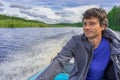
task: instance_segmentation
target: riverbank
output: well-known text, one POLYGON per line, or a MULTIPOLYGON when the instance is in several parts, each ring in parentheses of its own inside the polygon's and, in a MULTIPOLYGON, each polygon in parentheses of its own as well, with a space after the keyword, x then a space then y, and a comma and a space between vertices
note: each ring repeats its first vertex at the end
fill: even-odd
MULTIPOLYGON (((51 24, 47 24, 42 22, 31 20, 26 20, 22 18, 14 17, 7 16, 5 15, 1 15, 0 13, 0 28, 36 28, 34 27, 39 28, 44 28, 42 27, 51 28, 53 27, 56 28, 71 27, 81 27, 82 26, 82 22, 74 23, 65 23, 51 24)), ((116 31, 120 31, 120 28, 119 27, 115 28, 117 27, 109 27, 112 29, 116 31)))
POLYGON ((0 14, 0 28, 21 28, 34 27, 32 28, 37 27, 69 27, 67 26, 72 27, 78 27, 82 26, 82 23, 81 22, 75 23, 65 23, 51 24, 46 24, 46 23, 34 20, 28 20, 21 18, 10 16, 8 16, 0 14))

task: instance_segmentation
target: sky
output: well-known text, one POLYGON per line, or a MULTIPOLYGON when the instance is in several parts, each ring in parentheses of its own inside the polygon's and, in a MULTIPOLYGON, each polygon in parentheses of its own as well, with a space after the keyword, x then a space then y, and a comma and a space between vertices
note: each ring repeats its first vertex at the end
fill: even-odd
POLYGON ((105 9, 108 13, 111 10, 114 5, 118 5, 119 7, 120 3, 120 0, 0 0, 0 14, 4 14, 10 16, 14 16, 23 18, 33 20, 43 21, 42 22, 53 24, 56 23, 73 23, 80 22, 82 18, 82 15, 84 11, 90 8, 96 7, 100 7, 105 9))

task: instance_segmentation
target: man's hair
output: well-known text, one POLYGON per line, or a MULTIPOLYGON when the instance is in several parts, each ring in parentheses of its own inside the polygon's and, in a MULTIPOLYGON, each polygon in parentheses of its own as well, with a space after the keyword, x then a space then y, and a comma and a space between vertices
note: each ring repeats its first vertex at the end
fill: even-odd
POLYGON ((108 25, 108 23, 107 14, 105 10, 101 8, 90 8, 92 9, 88 9, 88 10, 84 12, 82 21, 85 19, 92 19, 90 18, 94 17, 99 19, 100 26, 103 25, 105 25, 106 28, 108 25))

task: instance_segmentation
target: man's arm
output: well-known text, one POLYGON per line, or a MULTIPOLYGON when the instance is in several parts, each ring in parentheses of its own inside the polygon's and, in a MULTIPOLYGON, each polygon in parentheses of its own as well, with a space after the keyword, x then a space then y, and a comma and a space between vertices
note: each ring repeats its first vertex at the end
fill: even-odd
POLYGON ((54 80, 54 77, 63 70, 64 67, 74 55, 73 55, 75 47, 76 49, 76 44, 73 36, 72 39, 68 42, 67 43, 62 49, 61 52, 60 51, 57 55, 46 69, 38 76, 36 80, 54 80))

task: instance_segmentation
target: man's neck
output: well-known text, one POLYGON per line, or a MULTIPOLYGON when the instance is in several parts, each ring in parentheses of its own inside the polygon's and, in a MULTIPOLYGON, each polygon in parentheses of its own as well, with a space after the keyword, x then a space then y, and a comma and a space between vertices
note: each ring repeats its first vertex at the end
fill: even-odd
POLYGON ((98 36, 94 38, 89 38, 88 41, 93 44, 95 50, 96 47, 97 48, 101 41, 102 36, 101 38, 101 36, 98 36))

